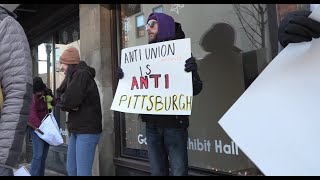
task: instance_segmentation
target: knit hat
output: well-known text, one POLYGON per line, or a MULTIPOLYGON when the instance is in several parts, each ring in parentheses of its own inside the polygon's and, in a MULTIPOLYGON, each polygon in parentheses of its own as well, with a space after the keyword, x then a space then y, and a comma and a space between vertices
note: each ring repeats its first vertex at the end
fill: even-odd
POLYGON ((34 94, 36 92, 40 92, 45 90, 46 89, 46 85, 43 83, 42 78, 38 77, 34 77, 33 80, 33 90, 34 94))
POLYGON ((64 51, 60 57, 60 63, 63 64, 79 64, 80 62, 80 58, 79 53, 77 49, 73 47, 70 47, 68 48, 64 51))

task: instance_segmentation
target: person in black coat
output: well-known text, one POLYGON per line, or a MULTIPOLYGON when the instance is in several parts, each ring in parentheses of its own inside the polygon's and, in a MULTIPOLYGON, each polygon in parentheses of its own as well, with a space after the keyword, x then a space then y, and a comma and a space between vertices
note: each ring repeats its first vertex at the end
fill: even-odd
POLYGON ((70 138, 68 146, 67 159, 67 171, 69 176, 92 176, 92 168, 96 147, 99 141, 100 135, 102 131, 102 117, 100 97, 97 85, 94 79, 95 75, 95 69, 87 65, 84 61, 80 61, 79 51, 72 46, 64 51, 60 57, 61 66, 66 76, 60 86, 57 90, 58 98, 57 106, 61 108, 61 110, 69 112, 67 125, 70 134, 70 138))
MULTIPOLYGON (((146 133, 148 152, 151 168, 151 175, 160 176, 169 175, 169 164, 172 175, 180 176, 184 176, 188 175, 188 159, 187 148, 188 136, 189 116, 183 115, 158 115, 142 114, 141 118, 143 122, 146 122, 146 133)), ((180 23, 175 22, 172 17, 163 13, 151 13, 149 16, 146 28, 148 33, 149 40, 149 44, 154 43, 185 38, 185 34, 182 30, 180 23)), ((185 72, 192 72, 193 95, 196 95, 200 93, 202 89, 202 82, 197 71, 198 67, 195 59, 193 56, 185 61, 185 72)), ((124 73, 120 67, 117 70, 117 76, 120 80, 124 77, 124 73)))

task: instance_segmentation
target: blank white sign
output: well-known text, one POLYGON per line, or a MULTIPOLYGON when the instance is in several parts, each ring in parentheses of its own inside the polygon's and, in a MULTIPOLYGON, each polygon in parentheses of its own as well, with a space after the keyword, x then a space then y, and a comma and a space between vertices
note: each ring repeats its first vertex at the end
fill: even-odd
POLYGON ((315 39, 310 42, 299 43, 295 44, 289 44, 266 68, 221 119, 219 123, 227 133, 239 147, 258 167, 265 175, 273 176, 286 175, 292 176, 301 175, 320 176, 320 67, 320 39, 315 39))

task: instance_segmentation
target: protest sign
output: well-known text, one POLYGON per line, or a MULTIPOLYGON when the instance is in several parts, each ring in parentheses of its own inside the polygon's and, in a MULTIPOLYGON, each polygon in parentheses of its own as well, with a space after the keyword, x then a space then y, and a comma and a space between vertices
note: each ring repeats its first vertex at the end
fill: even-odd
POLYGON ((130 113, 149 114, 183 115, 190 115, 192 106, 192 73, 188 73, 184 71, 186 60, 191 57, 191 43, 189 38, 187 39, 175 40, 127 48, 123 49, 121 52, 121 67, 124 73, 124 77, 119 82, 117 89, 111 108, 113 110, 130 113))

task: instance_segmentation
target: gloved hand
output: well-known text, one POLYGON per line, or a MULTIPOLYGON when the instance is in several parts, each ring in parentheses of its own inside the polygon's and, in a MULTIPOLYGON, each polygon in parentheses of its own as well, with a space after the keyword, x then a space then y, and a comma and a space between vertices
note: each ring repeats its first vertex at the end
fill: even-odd
POLYGON ((301 42, 310 41, 314 38, 319 38, 320 34, 320 23, 316 21, 309 18, 308 17, 311 13, 311 11, 294 11, 296 12, 291 12, 286 15, 284 19, 280 23, 278 31, 279 41, 282 46, 285 47, 290 43, 297 43, 301 42))
POLYGON ((116 71, 116 75, 118 79, 122 79, 124 76, 124 75, 123 71, 121 67, 117 67, 116 71))
POLYGON ((184 62, 186 62, 185 65, 185 70, 186 72, 197 71, 198 67, 196 61, 194 57, 191 57, 184 62))

